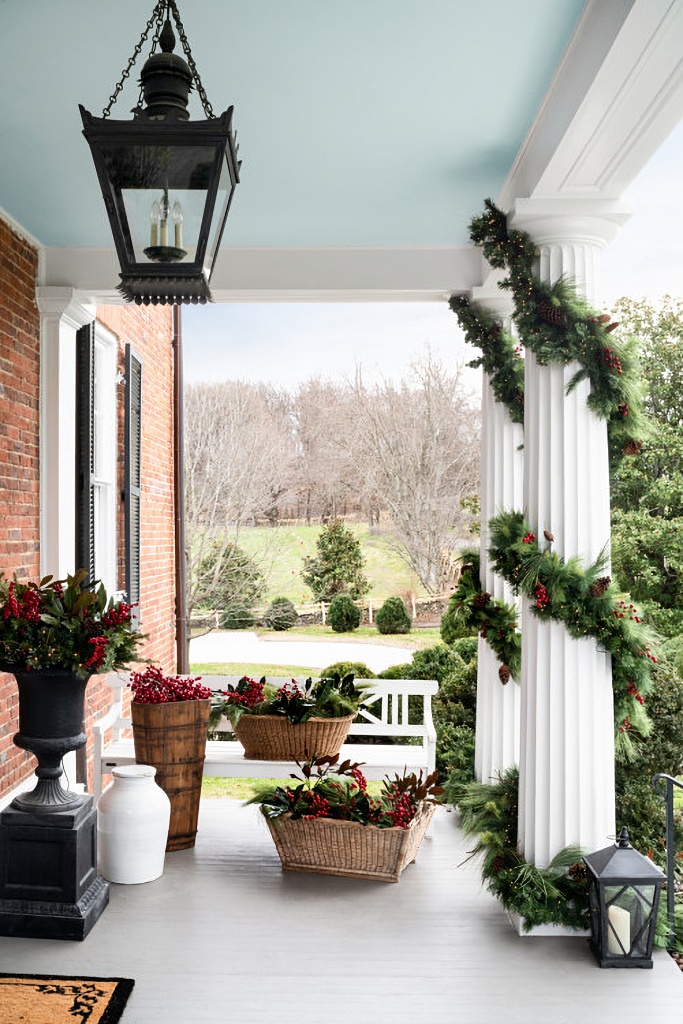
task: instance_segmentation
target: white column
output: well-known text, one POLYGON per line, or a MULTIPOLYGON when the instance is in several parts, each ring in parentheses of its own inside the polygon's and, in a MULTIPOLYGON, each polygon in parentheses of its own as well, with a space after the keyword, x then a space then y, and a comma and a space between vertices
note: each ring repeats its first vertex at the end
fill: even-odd
MULTIPOLYGON (((572 639, 561 623, 538 620, 524 599, 522 615, 523 644, 519 815, 520 850, 528 861, 544 868, 563 847, 577 843, 588 853, 605 846, 614 832, 614 730, 610 656, 599 651, 593 639, 572 639)), ((585 381, 567 397, 566 386, 579 364, 540 366, 527 350, 525 369, 524 509, 532 530, 544 546, 544 529, 553 534, 552 549, 566 559, 575 554, 588 563, 609 549, 610 525, 608 459, 606 421, 598 419, 586 404, 590 385, 585 381)), ((510 219, 511 226, 527 231, 539 247, 539 277, 550 284, 562 275, 573 278, 578 291, 591 301, 596 292, 599 253, 625 219, 614 206, 580 201, 519 200, 510 219)))
POLYGON ((76 331, 95 318, 95 307, 81 304, 76 297, 76 292, 71 287, 39 287, 36 291, 36 299, 41 316, 40 391, 40 552, 41 575, 53 574, 60 579, 75 569, 75 505, 76 497, 75 452, 76 428, 75 420, 76 398, 76 331))
MULTIPOLYGON (((495 400, 488 375, 484 374, 482 390, 482 420, 480 473, 481 511, 481 547, 480 562, 482 587, 494 597, 512 604, 515 600, 507 584, 492 571, 488 554, 489 540, 488 522, 491 518, 502 511, 521 507, 523 475, 523 427, 512 421, 505 405, 495 400)), ((518 681, 511 679, 503 686, 499 674, 500 662, 486 640, 480 637, 478 644, 477 698, 475 756, 475 773, 477 780, 485 782, 495 781, 499 774, 519 761, 520 709, 520 692, 518 681)), ((509 292, 493 294, 483 289, 474 289, 471 300, 491 311, 507 331, 511 330, 512 299, 509 292)))

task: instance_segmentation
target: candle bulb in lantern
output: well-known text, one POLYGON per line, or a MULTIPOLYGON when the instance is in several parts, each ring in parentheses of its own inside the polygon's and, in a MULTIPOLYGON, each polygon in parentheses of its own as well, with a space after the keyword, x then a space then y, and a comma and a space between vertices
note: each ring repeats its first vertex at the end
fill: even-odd
POLYGON ((631 946, 630 929, 630 916, 629 911, 612 904, 608 909, 608 953, 615 955, 629 955, 631 946))
POLYGON ((158 200, 155 200, 151 210, 150 217, 151 224, 150 231, 150 246, 158 246, 158 240, 159 224, 161 216, 161 208, 158 200))
POLYGON ((182 248, 183 243, 182 238, 183 211, 180 203, 177 199, 173 205, 174 237, 174 243, 176 248, 182 248))
POLYGON ((162 197, 161 204, 160 237, 159 242, 160 246, 164 247, 168 247, 168 194, 166 191, 162 197))

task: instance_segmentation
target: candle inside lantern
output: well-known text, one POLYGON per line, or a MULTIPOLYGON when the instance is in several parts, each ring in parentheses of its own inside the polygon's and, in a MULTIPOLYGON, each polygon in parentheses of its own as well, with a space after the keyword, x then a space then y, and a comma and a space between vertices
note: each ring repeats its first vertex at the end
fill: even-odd
POLYGON ((165 191, 161 201, 160 237, 159 242, 160 246, 164 247, 168 247, 168 215, 169 211, 168 206, 168 193, 165 191))
POLYGON ((631 943, 630 934, 630 915, 628 911, 616 905, 609 905, 608 910, 608 952, 613 955, 629 955, 631 943))
POLYGON ((173 205, 174 237, 174 243, 176 248, 182 248, 182 234, 183 214, 180 202, 176 200, 173 205))
POLYGON ((159 225, 161 214, 160 203, 156 200, 153 205, 151 210, 150 217, 151 224, 150 229, 150 246, 158 246, 158 237, 159 225))

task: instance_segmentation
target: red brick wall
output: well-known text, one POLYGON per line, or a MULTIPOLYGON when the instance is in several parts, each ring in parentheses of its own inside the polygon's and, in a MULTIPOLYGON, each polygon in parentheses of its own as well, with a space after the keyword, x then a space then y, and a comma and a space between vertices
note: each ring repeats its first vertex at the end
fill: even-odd
MULTIPOLYGON (((172 312, 170 308, 132 305, 97 307, 97 319, 119 338, 118 370, 125 374, 125 344, 130 343, 142 366, 141 467, 141 564, 140 603, 141 629, 148 637, 141 655, 169 671, 174 670, 176 656, 175 639, 175 568, 173 460, 173 383, 172 312)), ((104 687, 90 684, 87 693, 88 718, 99 717, 108 705, 108 693, 104 687)), ((118 516, 119 554, 119 587, 125 588, 124 539, 124 508, 121 499, 118 516)), ((123 487, 124 461, 123 435, 124 411, 122 400, 119 405, 119 494, 123 487)), ((92 764, 88 761, 88 778, 92 781, 92 764)))
MULTIPOLYGON (((0 568, 7 576, 16 572, 21 579, 40 575, 39 527, 39 401, 40 319, 34 296, 38 258, 32 246, 0 219, 0 568)), ((172 426, 173 408, 172 313, 167 307, 99 307, 97 318, 120 339, 119 366, 123 371, 124 345, 130 341, 143 364, 141 575, 141 605, 142 627, 148 638, 142 655, 170 671, 175 665, 175 581, 172 426)), ((18 727, 18 700, 13 676, 0 674, 0 798, 34 770, 34 757, 14 746, 11 739, 18 727)), ((89 684, 86 697, 87 751, 91 762, 92 716, 102 714, 108 705, 109 693, 102 678, 94 677, 89 684)), ((122 553, 123 521, 119 523, 120 557, 120 587, 124 586, 122 553)), ((123 388, 119 389, 121 431, 123 422, 123 388)), ((120 445, 120 473, 123 480, 123 449, 120 445)))
MULTIPOLYGON (((39 316, 35 300, 37 253, 27 242, 0 219, 0 568, 6 575, 35 576, 39 574, 39 316)), ((13 676, 0 674, 0 795, 14 786, 34 768, 33 757, 12 744, 12 736, 17 730, 17 693, 13 676)))

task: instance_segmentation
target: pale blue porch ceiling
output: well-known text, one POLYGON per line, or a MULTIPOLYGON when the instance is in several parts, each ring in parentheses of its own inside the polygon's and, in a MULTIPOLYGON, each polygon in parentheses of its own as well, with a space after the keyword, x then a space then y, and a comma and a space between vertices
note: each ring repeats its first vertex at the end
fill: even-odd
MULTIPOLYGON (((497 196, 542 100, 582 10, 581 0, 339 0, 179 0, 180 13, 207 93, 216 113, 233 103, 243 168, 223 246, 430 246, 466 244, 468 219, 480 210, 484 196, 497 196)), ((153 9, 153 0, 0 0, 0 206, 45 246, 110 246, 111 240, 88 148, 81 134, 78 102, 99 116, 153 9)), ((113 109, 113 117, 129 118, 138 88, 128 86, 113 109)))

